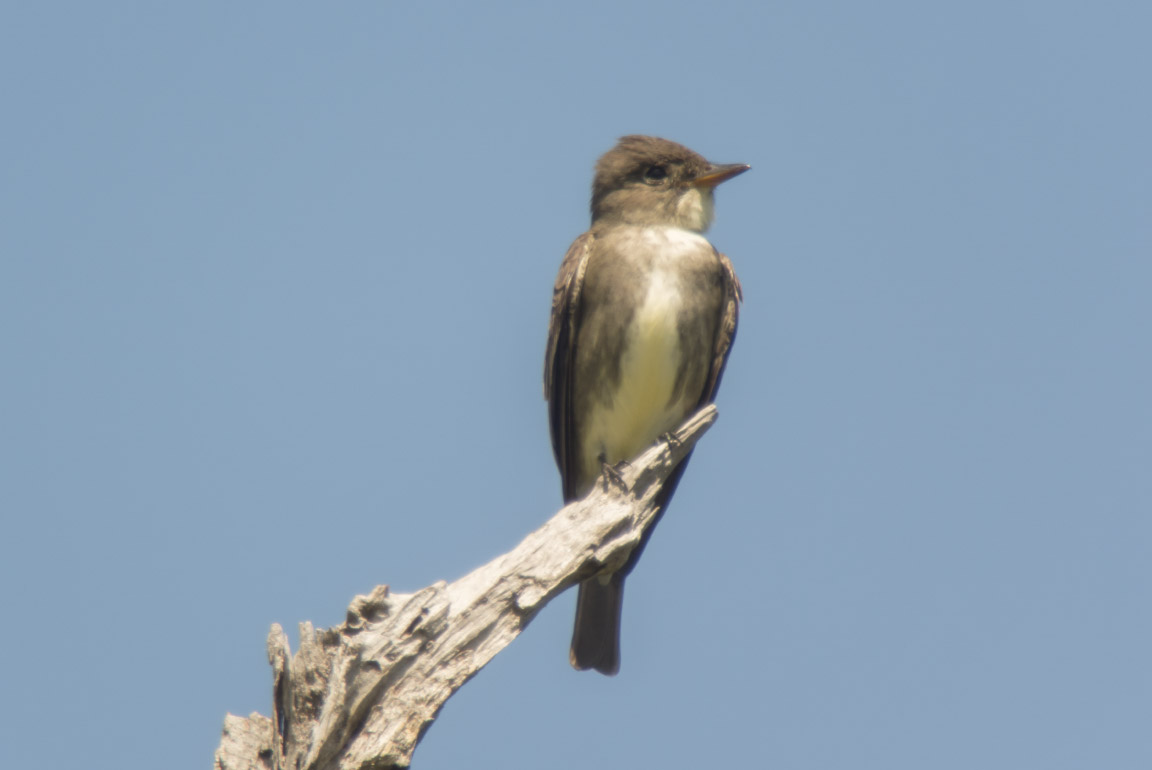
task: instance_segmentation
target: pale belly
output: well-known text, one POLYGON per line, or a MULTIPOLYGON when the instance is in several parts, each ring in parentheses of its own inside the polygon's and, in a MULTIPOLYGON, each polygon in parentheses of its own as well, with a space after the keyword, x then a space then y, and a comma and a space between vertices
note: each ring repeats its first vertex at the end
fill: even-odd
POLYGON ((592 402, 582 442, 582 479, 593 479, 599 474, 602 460, 612 464, 634 458, 657 440, 660 435, 677 428, 695 407, 699 399, 705 372, 691 379, 701 381, 698 387, 680 388, 680 393, 673 397, 683 365, 683 354, 678 323, 683 305, 678 283, 672 274, 658 269, 651 275, 645 298, 634 314, 625 333, 626 339, 620 369, 620 378, 610 403, 600 400, 592 402))

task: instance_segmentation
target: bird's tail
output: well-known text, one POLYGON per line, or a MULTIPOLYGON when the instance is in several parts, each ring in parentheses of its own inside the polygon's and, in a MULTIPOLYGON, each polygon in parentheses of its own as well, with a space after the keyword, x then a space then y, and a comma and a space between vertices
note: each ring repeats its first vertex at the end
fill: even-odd
POLYGON ((579 586, 576 615, 570 651, 570 664, 578 670, 594 669, 606 675, 616 675, 620 665, 620 628, 624 583, 625 577, 621 571, 607 576, 597 576, 584 581, 579 586))

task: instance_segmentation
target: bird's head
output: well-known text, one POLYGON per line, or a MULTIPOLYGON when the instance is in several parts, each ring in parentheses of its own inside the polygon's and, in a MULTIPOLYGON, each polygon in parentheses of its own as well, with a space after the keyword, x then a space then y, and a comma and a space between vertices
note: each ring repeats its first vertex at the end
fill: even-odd
POLYGON ((698 232, 706 231, 713 221, 713 191, 717 185, 749 169, 747 164, 712 164, 695 152, 675 142, 651 136, 631 135, 620 139, 616 146, 601 157, 596 166, 591 203, 593 224, 621 224, 674 226, 698 232))

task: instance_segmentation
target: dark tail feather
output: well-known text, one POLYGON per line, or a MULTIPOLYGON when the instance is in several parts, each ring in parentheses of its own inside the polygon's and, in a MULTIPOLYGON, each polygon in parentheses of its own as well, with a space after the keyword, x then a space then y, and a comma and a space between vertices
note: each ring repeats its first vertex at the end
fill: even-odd
POLYGON ((570 651, 570 664, 578 670, 594 669, 606 675, 616 675, 620 666, 620 633, 624 580, 636 564, 674 492, 691 456, 690 452, 670 474, 657 498, 658 513, 623 567, 603 582, 600 577, 594 577, 582 582, 579 587, 576 615, 570 651))
POLYGON ((594 577, 581 583, 579 587, 576 617, 570 651, 570 664, 578 670, 594 669, 606 675, 614 675, 618 672, 620 663, 620 628, 624 581, 624 575, 617 571, 602 583, 602 577, 594 577))

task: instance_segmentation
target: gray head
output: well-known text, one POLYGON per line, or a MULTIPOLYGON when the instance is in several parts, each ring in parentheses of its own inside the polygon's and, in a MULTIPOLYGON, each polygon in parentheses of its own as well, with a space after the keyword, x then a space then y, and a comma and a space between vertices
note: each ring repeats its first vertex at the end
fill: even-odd
POLYGON ((702 232, 710 226, 713 218, 713 191, 716 185, 749 169, 747 164, 712 164, 695 152, 675 142, 651 136, 632 135, 621 138, 615 147, 600 158, 596 166, 591 203, 593 224, 666 225, 702 232))

